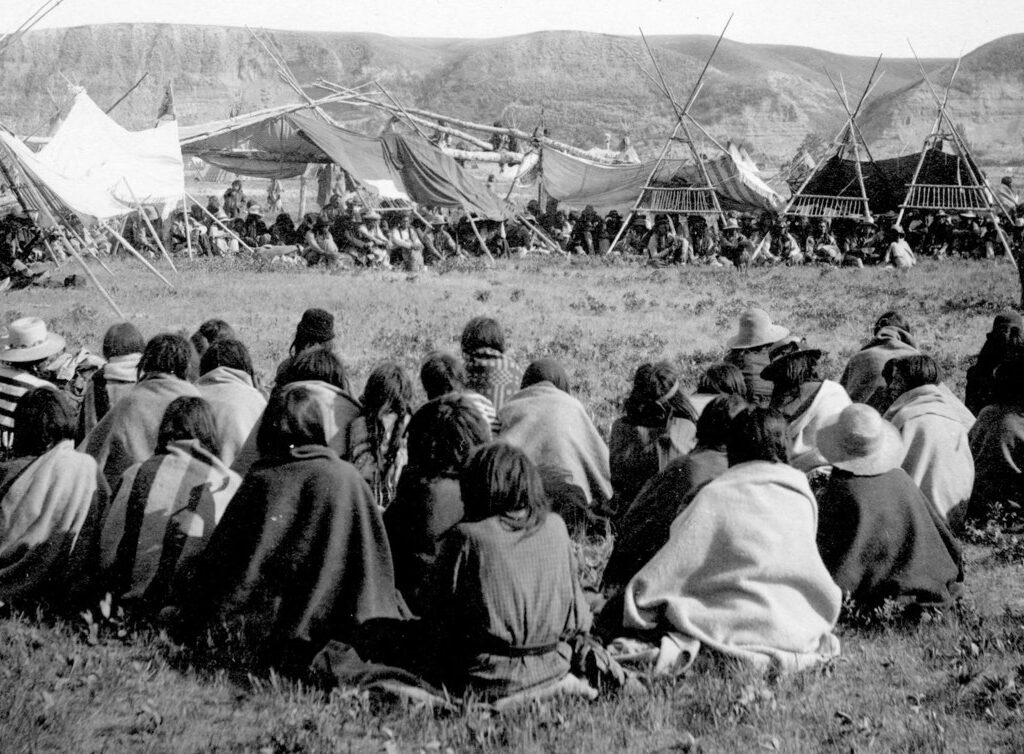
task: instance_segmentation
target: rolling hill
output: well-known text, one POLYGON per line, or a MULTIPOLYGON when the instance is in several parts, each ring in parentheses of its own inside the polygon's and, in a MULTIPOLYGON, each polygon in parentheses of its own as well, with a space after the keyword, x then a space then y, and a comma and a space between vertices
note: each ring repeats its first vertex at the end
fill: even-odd
MULTIPOLYGON (((477 121, 505 120, 528 130, 542 122, 555 137, 589 147, 628 132, 643 154, 656 152, 675 121, 669 104, 640 71, 637 60, 652 68, 638 38, 569 31, 553 31, 494 39, 407 39, 368 34, 270 31, 299 81, 312 85, 319 77, 349 85, 378 81, 405 103, 477 121)), ((0 62, 0 119, 19 133, 43 132, 67 98, 68 81, 84 85, 101 106, 110 106, 146 71, 149 78, 113 112, 118 121, 135 128, 152 122, 166 83, 172 81, 178 118, 184 123, 194 123, 294 100, 296 95, 278 79, 272 62, 245 28, 149 24, 115 24, 34 31, 10 48, 0 62)), ((831 138, 845 117, 824 69, 846 85, 855 100, 875 61, 803 47, 746 44, 725 40, 715 59, 693 113, 716 138, 737 140, 772 162, 789 156, 810 132, 831 138)), ((1024 71, 1021 37, 1006 37, 965 57, 952 105, 959 120, 988 157, 996 159, 1019 153, 1024 109, 1024 71)), ((921 142, 935 113, 915 60, 887 59, 882 62, 884 74, 865 113, 865 128, 884 154, 921 142)), ((652 36, 650 42, 677 98, 684 100, 715 40, 706 36, 652 36)), ((356 128, 370 133, 384 124, 380 114, 349 107, 338 115, 356 128)), ((925 69, 943 82, 950 60, 925 60, 925 69)))

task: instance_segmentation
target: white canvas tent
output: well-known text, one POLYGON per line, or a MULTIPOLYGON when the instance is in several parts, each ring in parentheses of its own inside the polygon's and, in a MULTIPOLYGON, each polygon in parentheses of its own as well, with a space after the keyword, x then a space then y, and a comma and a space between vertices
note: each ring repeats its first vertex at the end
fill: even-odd
POLYGON ((0 131, 0 138, 33 181, 49 190, 58 200, 87 223, 118 217, 136 210, 138 203, 158 206, 166 215, 182 198, 184 191, 184 171, 176 121, 165 121, 151 129, 133 132, 126 130, 101 111, 84 90, 79 90, 70 111, 48 144, 36 154, 12 134, 0 131))

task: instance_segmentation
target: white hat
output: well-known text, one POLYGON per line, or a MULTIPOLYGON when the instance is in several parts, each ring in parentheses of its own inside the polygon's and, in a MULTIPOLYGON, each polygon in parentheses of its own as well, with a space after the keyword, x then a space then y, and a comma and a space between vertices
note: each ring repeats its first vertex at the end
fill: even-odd
POLYGON ((8 334, 0 339, 0 362, 15 363, 38 361, 59 353, 65 348, 66 342, 62 336, 48 331, 45 321, 37 317, 26 317, 12 321, 8 327, 8 334))
POLYGON ((738 333, 727 341, 726 346, 731 349, 743 349, 766 345, 774 343, 789 335, 789 330, 784 327, 772 324, 770 317, 763 309, 752 307, 740 314, 738 333))
POLYGON ((903 460, 904 450, 900 434, 894 425, 882 418, 878 411, 868 405, 855 403, 843 410, 834 422, 821 428, 817 435, 816 441, 819 451, 833 466, 857 475, 870 476, 884 473, 900 466, 903 460))

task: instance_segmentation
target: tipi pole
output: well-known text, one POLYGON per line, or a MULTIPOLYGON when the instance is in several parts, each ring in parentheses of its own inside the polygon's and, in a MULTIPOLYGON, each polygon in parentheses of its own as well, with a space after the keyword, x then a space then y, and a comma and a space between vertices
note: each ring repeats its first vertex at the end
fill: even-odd
POLYGON ((189 217, 189 211, 184 194, 182 196, 183 218, 184 226, 186 234, 187 252, 190 260, 194 258, 193 247, 191 239, 191 231, 189 217))
POLYGON ((172 290, 175 290, 175 286, 169 281, 137 250, 117 231, 110 225, 104 222, 100 225, 109 232, 131 253, 137 258, 151 271, 172 290))
POLYGON ((214 215, 204 206, 193 197, 186 192, 185 196, 195 204, 219 226, 224 230, 239 243, 241 247, 245 249, 251 253, 255 254, 255 251, 247 244, 232 230, 227 226, 218 218, 214 215))
POLYGON ((158 246, 170 265, 176 275, 178 272, 168 252, 154 226, 146 214, 142 205, 126 178, 123 181, 133 199, 137 209, 145 224, 154 238, 158 246))

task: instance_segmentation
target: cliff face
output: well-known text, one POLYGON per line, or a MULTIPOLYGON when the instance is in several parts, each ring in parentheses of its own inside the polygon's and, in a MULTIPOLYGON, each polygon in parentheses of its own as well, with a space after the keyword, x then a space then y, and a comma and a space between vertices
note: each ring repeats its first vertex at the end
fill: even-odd
MULTIPOLYGON (((404 103, 476 121, 502 120, 528 130, 542 123, 558 138, 590 147, 628 132, 643 155, 655 155, 675 122, 670 105, 640 70, 638 62, 654 70, 638 38, 555 31, 489 40, 410 40, 379 35, 306 32, 270 32, 296 77, 305 85, 322 78, 352 86, 377 80, 404 103)), ((33 32, 9 49, 0 62, 0 119, 21 134, 41 130, 66 99, 68 81, 83 85, 102 107, 110 106, 146 71, 150 77, 115 110, 115 118, 130 128, 152 124, 167 81, 173 84, 177 114, 182 123, 195 123, 296 100, 295 94, 281 82, 265 52, 244 28, 119 24, 33 32)), ((765 160, 788 158, 810 132, 832 138, 845 116, 823 69, 844 80, 854 101, 875 61, 798 47, 723 42, 693 112, 715 138, 740 141, 765 160)), ((954 101, 954 110, 978 143, 997 135, 995 151, 1018 145, 1024 102, 1018 94, 1023 61, 1000 56, 1001 71, 987 71, 993 82, 963 75, 964 86, 978 87, 954 101)), ((931 125, 917 117, 930 109, 915 62, 897 58, 881 63, 886 73, 874 95, 880 99, 869 112, 880 145, 918 144, 931 125)), ((677 100, 685 100, 715 40, 705 36, 656 36, 648 38, 677 100)), ((374 132, 385 120, 373 111, 348 107, 336 114, 358 130, 374 132)), ((935 72, 949 61, 925 61, 926 68, 935 72)))
MULTIPOLYGON (((998 39, 972 52, 963 59, 949 93, 948 113, 979 159, 991 163, 1020 162, 1024 154, 1024 33, 998 39)), ((927 82, 920 80, 878 99, 867 109, 861 122, 866 138, 881 152, 888 154, 918 150, 924 137, 934 126, 938 108, 927 82)), ((955 66, 950 62, 929 76, 936 95, 941 99, 955 66)))

